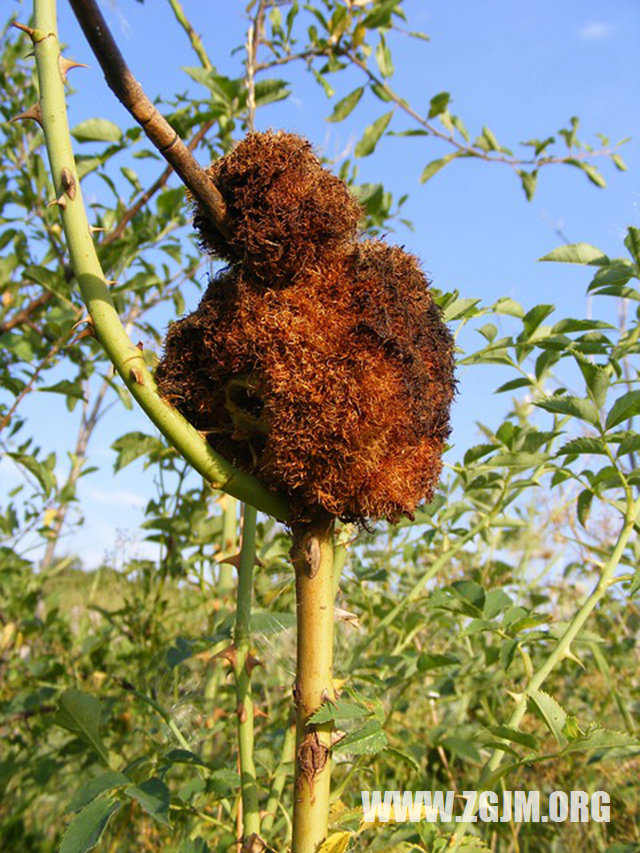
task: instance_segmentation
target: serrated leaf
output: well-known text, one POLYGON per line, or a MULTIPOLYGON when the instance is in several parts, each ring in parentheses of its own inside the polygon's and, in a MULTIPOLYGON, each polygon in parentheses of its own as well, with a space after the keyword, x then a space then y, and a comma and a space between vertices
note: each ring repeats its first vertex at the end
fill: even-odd
POLYGON ((107 791, 130 784, 130 780, 122 773, 115 771, 108 770, 100 774, 87 782, 73 797, 65 809, 65 813, 75 812, 83 808, 101 794, 107 791))
POLYGON ((112 815, 121 807, 121 803, 112 800, 106 797, 101 797, 96 799, 80 811, 68 827, 63 836, 59 849, 59 853, 84 853, 94 848, 99 841, 112 815))
POLYGON ((366 128, 362 138, 357 144, 355 148, 355 156, 362 157, 370 155, 375 149, 390 122, 393 115, 393 110, 380 117, 373 123, 366 128))
POLYGON ((598 437, 580 437, 566 442, 557 452, 557 456, 563 455, 598 454, 607 454, 606 448, 602 439, 598 437))
POLYGON ((163 443, 159 438, 136 431, 124 435, 118 438, 110 447, 118 453, 114 465, 114 470, 117 472, 141 456, 154 451, 161 451, 164 447, 163 443))
POLYGON ((455 153, 450 153, 441 158, 432 161, 426 165, 421 174, 420 179, 420 183, 424 183, 436 174, 458 155, 455 153))
POLYGON ((99 735, 99 730, 101 711, 100 704, 95 697, 74 688, 68 688, 59 698, 59 707, 54 718, 55 722, 86 742, 98 755, 105 765, 109 764, 108 752, 99 735))
POLYGON ((576 243, 558 247, 539 259, 540 262, 557 262, 601 266, 609 264, 610 260, 607 255, 592 245, 585 243, 576 243))
POLYGON ((562 397, 556 397, 541 401, 537 401, 535 405, 552 413, 567 414, 589 423, 594 426, 600 426, 598 411, 590 400, 572 396, 564 396, 562 397))
POLYGON ((364 87, 358 87, 348 95, 336 104, 332 113, 326 120, 330 122, 337 122, 341 121, 349 115, 360 101, 364 92, 364 87))
POLYGON ((361 727, 355 731, 348 733, 337 745, 335 750, 342 751, 347 751, 355 755, 367 754, 370 755, 376 754, 387 746, 387 738, 379 722, 374 719, 370 719, 361 727))
POLYGON ((557 701, 548 694, 541 690, 530 690, 528 695, 531 702, 535 706, 542 718, 560 746, 563 746, 566 741, 563 730, 566 720, 567 714, 557 701))
POLYGON ((640 752, 640 740, 632 736, 625 732, 608 730, 604 728, 597 727, 588 732, 583 736, 573 740, 564 748, 563 753, 596 750, 600 750, 607 751, 621 748, 640 752))
POLYGON ((72 136, 79 142, 105 141, 110 142, 120 142, 123 135, 121 129, 114 123, 106 119, 95 118, 88 119, 75 126, 71 131, 72 136))
POLYGON ((608 430, 640 413, 640 391, 629 391, 616 400, 607 415, 605 427, 608 430))
POLYGON ((370 716, 371 711, 362 705, 348 700, 339 699, 334 702, 324 702, 322 706, 314 713, 310 719, 310 723, 319 724, 339 720, 353 719, 370 716))
POLYGON ((166 784, 159 779, 154 777, 149 779, 137 786, 131 786, 126 789, 125 793, 140 804, 143 809, 159 823, 169 826, 171 825, 168 818, 170 801, 170 793, 166 784))

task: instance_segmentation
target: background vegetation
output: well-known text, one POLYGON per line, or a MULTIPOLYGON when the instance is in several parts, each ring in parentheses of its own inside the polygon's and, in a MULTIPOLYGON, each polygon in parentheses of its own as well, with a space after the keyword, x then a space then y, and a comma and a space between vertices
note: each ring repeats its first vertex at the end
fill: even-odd
MULTIPOLYGON (((640 846, 639 808, 638 545, 638 326, 640 230, 630 227, 615 259, 585 243, 556 248, 545 260, 583 265, 592 316, 558 317, 551 305, 519 304, 507 295, 489 305, 478 293, 438 292, 438 301, 461 341, 458 362, 486 378, 486 365, 500 365, 504 418, 482 411, 481 443, 450 451, 440 493, 411 523, 339 532, 345 568, 340 584, 335 673, 341 701, 327 710, 342 736, 336 744, 330 850, 440 851, 455 827, 423 823, 368 827, 361 823, 360 789, 475 789, 606 790, 612 795, 611 824, 475 824, 461 843, 463 850, 632 852, 640 846), (479 330, 480 349, 468 346, 467 327, 479 330)), ((145 496, 144 538, 157 546, 154 559, 114 546, 112 557, 88 572, 70 534, 83 522, 77 482, 95 472, 91 440, 107 411, 133 404, 87 327, 52 198, 40 127, 35 121, 9 122, 39 99, 25 38, 6 27, 3 40, 2 103, 0 378, 0 439, 6 462, 20 472, 20 482, 2 497, 0 563, 0 847, 38 851, 91 849, 128 850, 226 851, 236 847, 242 816, 235 735, 236 703, 232 655, 239 510, 234 500, 212 492, 153 430, 124 432, 112 443, 115 471, 140 461, 153 470, 156 493, 145 496), (71 416, 63 454, 47 449, 45 407, 29 418, 29 401, 44 394, 63 395, 71 416)), ((181 78, 160 109, 205 162, 222 154, 254 124, 262 106, 293 97, 288 75, 300 66, 316 82, 330 122, 346 121, 364 96, 378 100, 381 114, 362 130, 352 155, 336 166, 364 203, 371 233, 398 227, 403 203, 381 184, 359 184, 356 164, 395 131, 441 146, 436 155, 425 154, 424 181, 468 158, 497 162, 514 173, 528 199, 534 195, 539 172, 569 166, 600 186, 605 167, 625 168, 618 149, 604 140, 596 153, 580 140, 577 122, 514 153, 499 143, 490 129, 469 133, 444 92, 433 95, 427 109, 411 106, 392 88, 393 55, 414 28, 399 2, 251 2, 233 77, 220 74, 176 0, 169 0, 176 24, 165 40, 189 37, 195 56, 187 92, 181 78)), ((145 166, 155 158, 139 130, 90 116, 74 127, 79 169, 90 193, 100 259, 120 315, 152 366, 168 319, 185 311, 185 294, 203 286, 203 260, 190 239, 184 194, 160 163, 153 178, 145 166)), ((256 763, 262 834, 272 849, 285 850, 289 841, 293 745, 290 721, 295 642, 294 593, 287 530, 260 515, 251 638, 256 763)))

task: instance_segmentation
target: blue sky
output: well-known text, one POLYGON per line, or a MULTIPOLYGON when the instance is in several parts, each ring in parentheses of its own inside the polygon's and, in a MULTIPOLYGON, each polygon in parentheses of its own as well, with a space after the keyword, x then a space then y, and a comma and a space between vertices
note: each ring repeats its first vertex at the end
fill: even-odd
MULTIPOLYGON (((556 304, 559 316, 585 316, 588 274, 584 269, 539 263, 535 260, 562 242, 553 229, 561 228, 571 242, 589 241, 611 255, 623 254, 622 239, 627 224, 639 224, 639 91, 640 4, 635 0, 540 0, 535 4, 514 0, 406 0, 409 29, 425 30, 432 41, 393 40, 396 73, 391 85, 420 112, 439 91, 451 92, 451 111, 461 116, 474 137, 486 123, 501 143, 515 149, 521 140, 551 135, 574 115, 581 117, 581 138, 596 146, 598 131, 615 140, 632 136, 621 152, 630 169, 618 173, 607 159, 599 163, 609 187, 597 190, 579 170, 560 166, 542 169, 534 202, 528 204, 510 167, 466 161, 456 162, 422 186, 417 180, 426 163, 448 152, 444 144, 422 138, 384 137, 373 156, 361 159, 359 181, 382 181, 396 196, 410 194, 403 213, 414 222, 414 231, 402 230, 389 237, 417 254, 437 286, 488 302, 507 294, 528 308, 543 301, 556 304)), ((142 414, 117 408, 94 434, 91 453, 106 475, 94 474, 82 481, 81 497, 86 523, 72 546, 92 566, 113 546, 116 529, 128 530, 135 540, 143 506, 151 492, 153 473, 133 466, 113 477, 111 442, 120 432, 149 428, 142 414)), ((193 86, 180 67, 198 64, 183 33, 176 27, 167 2, 122 0, 101 5, 132 69, 151 97, 193 86)), ((385 105, 367 95, 344 124, 326 123, 333 104, 310 79, 297 74, 293 97, 258 114, 258 128, 281 127, 306 135, 321 152, 332 158, 353 150, 365 126, 384 111, 385 105)), ((129 126, 131 121, 107 88, 65 1, 59 3, 59 29, 69 57, 90 64, 90 70, 73 72, 76 92, 70 103, 72 124, 97 115, 129 126)), ((244 2, 214 4, 184 0, 184 7, 220 72, 239 77, 241 56, 229 54, 245 38, 244 2)), ((460 393, 454 409, 453 442, 461 449, 474 442, 477 417, 496 426, 509 401, 491 393, 501 380, 492 368, 459 373, 460 393)), ((55 395, 33 395, 23 410, 48 425, 51 444, 75 428, 75 422, 55 395)), ((362 81, 357 73, 334 77, 337 101, 362 81)), ((400 116, 390 127, 399 130, 410 125, 400 116)))

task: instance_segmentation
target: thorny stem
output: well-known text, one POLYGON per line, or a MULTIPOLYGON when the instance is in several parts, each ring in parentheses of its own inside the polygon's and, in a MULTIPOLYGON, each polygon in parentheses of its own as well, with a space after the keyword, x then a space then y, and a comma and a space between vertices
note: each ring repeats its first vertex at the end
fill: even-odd
POLYGON ((235 676, 238 743, 243 811, 243 845, 253 836, 260 836, 260 821, 256 772, 254 760, 254 708, 251 692, 251 672, 255 662, 250 653, 251 647, 250 625, 256 530, 256 509, 245 503, 243 511, 242 542, 238 575, 238 586, 234 638, 236 656, 234 666, 235 676))
MULTIPOLYGON (((229 557, 236 554, 237 550, 237 504, 234 498, 228 495, 222 497, 223 511, 222 550, 223 557, 229 557)), ((233 572, 231 564, 221 559, 220 562, 218 578, 218 589, 221 594, 228 593, 233 587, 233 572)))
POLYGON ((176 19, 187 35, 194 51, 201 63, 204 69, 208 71, 212 69, 212 65, 207 54, 200 37, 195 31, 186 15, 182 6, 179 0, 168 0, 170 6, 174 14, 176 19))
POLYGON ((334 568, 334 541, 333 520, 327 516, 305 526, 294 529, 291 555, 296 574, 297 624, 298 628, 296 678, 294 697, 296 712, 296 753, 292 853, 315 853, 327 834, 330 790, 330 760, 332 723, 313 724, 309 721, 323 703, 335 701, 333 681, 334 568))
MULTIPOLYGON (((581 631, 589 617, 607 593, 614 580, 613 575, 621 561, 640 512, 640 497, 633 502, 628 495, 627 510, 614 547, 602 570, 599 578, 591 593, 573 617, 551 653, 540 667, 532 676, 528 684, 516 701, 516 706, 506 724, 510 728, 517 729, 526 712, 529 697, 535 691, 540 689, 547 678, 555 668, 571 651, 571 645, 581 631)), ((479 790, 476 796, 476 811, 478 804, 478 796, 484 785, 491 784, 492 776, 498 768, 504 755, 504 750, 496 748, 486 764, 480 779, 479 790)), ((458 849, 469 823, 460 822, 452 836, 448 848, 453 853, 458 849)))
POLYGON ((282 795, 295 755, 295 721, 291 724, 288 724, 284 734, 280 760, 274 774, 262 824, 262 831, 266 835, 270 832, 274 824, 277 810, 281 801, 282 795))
POLYGON ((199 205, 208 214, 218 230, 228 236, 228 229, 225 221, 226 207, 221 195, 205 171, 200 166, 174 130, 155 107, 129 69, 97 5, 95 0, 68 0, 87 39, 102 68, 107 83, 116 96, 141 126, 149 139, 174 169, 199 205))
POLYGON ((58 63, 60 52, 56 29, 56 0, 35 0, 35 29, 32 33, 40 87, 44 134, 57 198, 62 211, 62 222, 73 268, 84 300, 92 319, 94 333, 132 394, 153 422, 169 441, 212 486, 251 503, 259 509, 280 519, 287 518, 288 509, 285 499, 272 494, 253 477, 236 469, 214 451, 192 425, 160 397, 145 363, 143 354, 128 338, 117 314, 102 271, 91 236, 72 150, 66 111, 64 87, 58 63))

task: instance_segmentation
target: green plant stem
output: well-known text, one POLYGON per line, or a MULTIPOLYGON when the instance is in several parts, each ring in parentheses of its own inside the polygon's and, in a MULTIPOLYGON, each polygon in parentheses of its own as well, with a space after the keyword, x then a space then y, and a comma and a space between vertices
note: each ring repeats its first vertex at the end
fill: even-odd
MULTIPOLYGON (((225 495, 223 501, 222 554, 227 557, 234 555, 237 551, 237 501, 229 495, 225 495)), ((222 595, 229 593, 233 588, 233 569, 230 563, 221 562, 219 567, 218 584, 218 591, 222 595)))
POLYGON ((286 519, 289 511, 286 502, 282 497, 271 494, 253 477, 236 469, 212 449, 198 431, 159 395, 144 360, 143 354, 128 338, 115 309, 94 246, 87 218, 72 150, 66 111, 64 88, 58 62, 60 54, 56 25, 56 0, 35 0, 35 29, 31 36, 33 42, 41 94, 40 104, 45 138, 56 195, 62 209, 62 221, 73 269, 91 318, 93 331, 119 374, 141 407, 167 439, 212 486, 245 501, 280 519, 286 519))
MULTIPOLYGON (((614 547, 602 570, 598 581, 591 593, 580 608, 574 615, 557 644, 540 668, 533 674, 526 688, 518 697, 515 708, 505 725, 517 729, 526 712, 528 700, 531 693, 541 688, 546 679, 558 664, 570 653, 572 644, 594 610, 607 593, 610 586, 615 582, 613 575, 622 558, 640 511, 640 497, 633 502, 629 491, 626 513, 614 547)), ((478 787, 480 792, 485 784, 490 784, 492 776, 499 766, 504 755, 504 750, 496 748, 483 769, 478 787)), ((451 851, 456 851, 469 824, 461 822, 457 826, 449 845, 451 851)))
POLYGON ((253 579, 253 569, 255 561, 256 511, 254 507, 245 504, 243 514, 242 541, 239 570, 236 615, 234 637, 236 656, 234 668, 235 672, 238 743, 243 810, 243 840, 260 833, 260 822, 256 770, 254 760, 254 707, 251 692, 251 673, 254 663, 250 654, 251 642, 250 625, 253 579))
POLYGON ((295 723, 287 726, 283 740, 280 760, 274 774, 266 809, 266 813, 262 822, 262 830, 265 835, 270 832, 273 827, 278 807, 281 802, 282 794, 288 777, 291 771, 291 766, 294 759, 295 749, 295 738, 296 734, 295 723))
POLYGON ((324 517, 294 530, 292 558, 296 574, 297 625, 298 629, 296 679, 294 694, 296 713, 296 764, 294 798, 292 853, 315 853, 327 834, 330 787, 330 760, 332 723, 314 724, 309 720, 324 702, 336 700, 333 682, 334 563, 334 531, 332 518, 324 517))
POLYGON ((204 69, 208 71, 212 69, 212 65, 207 54, 200 37, 195 31, 186 15, 182 6, 179 0, 168 0, 170 6, 176 19, 187 35, 192 47, 204 69))

